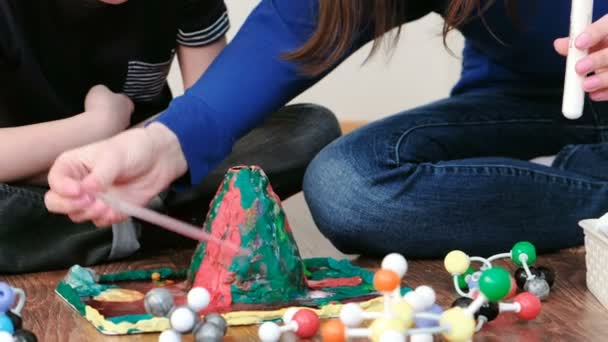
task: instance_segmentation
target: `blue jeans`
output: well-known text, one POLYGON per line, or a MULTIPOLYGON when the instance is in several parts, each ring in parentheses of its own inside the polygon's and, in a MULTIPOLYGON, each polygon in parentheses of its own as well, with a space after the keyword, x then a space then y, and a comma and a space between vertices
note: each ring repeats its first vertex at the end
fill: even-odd
POLYGON ((583 233, 576 223, 582 219, 596 217, 608 211, 608 104, 587 102, 584 117, 573 122, 561 116, 561 94, 511 95, 465 94, 452 97, 375 122, 337 140, 321 151, 308 168, 304 181, 305 196, 315 221, 322 233, 341 251, 349 254, 382 255, 396 251, 410 258, 441 258, 452 249, 460 249, 472 254, 483 255, 509 251, 512 245, 519 240, 529 240, 542 252, 583 244, 583 233), (551 167, 529 162, 532 157, 558 155, 551 167))

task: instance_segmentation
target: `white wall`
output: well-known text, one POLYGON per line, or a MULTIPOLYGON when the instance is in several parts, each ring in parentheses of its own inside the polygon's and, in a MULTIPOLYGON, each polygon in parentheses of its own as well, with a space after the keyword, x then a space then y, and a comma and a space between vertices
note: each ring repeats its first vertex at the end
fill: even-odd
MULTIPOLYGON (((326 78, 294 100, 293 102, 311 102, 321 104, 333 110, 340 120, 364 120, 369 121, 446 96, 459 76, 461 60, 450 55, 443 47, 440 34, 442 22, 438 15, 430 15, 405 27, 401 40, 393 56, 389 59, 381 52, 365 65, 361 66, 370 49, 369 45, 361 49, 326 78)), ((260 0, 227 0, 232 27, 229 33, 229 38, 234 35, 248 14, 260 0)), ((459 54, 462 48, 462 38, 457 32, 449 36, 448 44, 451 50, 459 54)), ((181 94, 183 90, 177 68, 173 68, 170 78, 170 83, 176 94, 181 94)))

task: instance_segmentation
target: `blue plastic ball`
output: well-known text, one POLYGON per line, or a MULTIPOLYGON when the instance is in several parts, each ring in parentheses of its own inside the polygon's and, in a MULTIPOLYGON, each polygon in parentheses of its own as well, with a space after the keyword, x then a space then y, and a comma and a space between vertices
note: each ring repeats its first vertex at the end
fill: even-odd
POLYGON ((14 328, 13 324, 11 320, 8 316, 4 314, 0 314, 0 331, 9 332, 7 333, 13 334, 14 332, 14 328))
MULTIPOLYGON (((422 318, 417 318, 416 317, 415 322, 417 328, 425 328, 434 327, 438 326, 439 321, 430 319, 422 318)), ((443 313, 443 309, 439 305, 435 304, 428 310, 424 312, 429 313, 430 313, 439 315, 443 313)))
POLYGON ((5 313, 9 311, 12 307, 14 302, 14 294, 13 290, 7 283, 1 282, 0 283, 0 313, 4 314, 5 313))

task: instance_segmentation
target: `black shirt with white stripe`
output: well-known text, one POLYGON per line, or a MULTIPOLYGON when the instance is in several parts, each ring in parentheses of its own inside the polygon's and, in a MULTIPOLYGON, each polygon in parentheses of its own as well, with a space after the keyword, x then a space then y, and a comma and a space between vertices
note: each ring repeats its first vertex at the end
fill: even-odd
POLYGON ((0 0, 0 127, 16 126, 65 118, 83 111, 84 99, 88 90, 96 84, 104 84, 115 92, 123 92, 135 102, 136 111, 132 122, 138 122, 165 109, 172 97, 166 79, 178 45, 196 47, 211 44, 224 36, 229 27, 227 12, 223 0, 131 0, 121 5, 108 5, 95 0, 0 0))

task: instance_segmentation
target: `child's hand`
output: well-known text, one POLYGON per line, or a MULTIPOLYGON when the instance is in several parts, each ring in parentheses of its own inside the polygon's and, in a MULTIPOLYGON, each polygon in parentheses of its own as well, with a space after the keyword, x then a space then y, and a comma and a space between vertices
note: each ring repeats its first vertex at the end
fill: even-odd
MULTIPOLYGON (((590 98, 595 101, 608 101, 608 14, 592 24, 580 35, 575 39, 575 45, 578 49, 585 50, 589 49, 589 55, 578 62, 576 66, 576 72, 583 76, 587 76, 584 82, 583 87, 586 92, 590 93, 590 98), (594 73, 588 76, 586 75, 594 73)), ((558 38, 554 43, 555 48, 560 55, 567 56, 569 47, 569 38, 558 38)))
POLYGON ((109 137, 124 130, 129 126, 134 107, 133 102, 126 96, 122 94, 115 94, 106 87, 102 85, 97 85, 90 89, 85 100, 85 109, 86 115, 91 115, 92 119, 100 125, 102 129, 106 129, 109 137))

